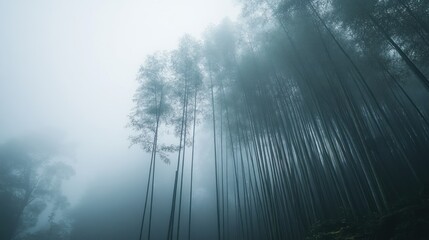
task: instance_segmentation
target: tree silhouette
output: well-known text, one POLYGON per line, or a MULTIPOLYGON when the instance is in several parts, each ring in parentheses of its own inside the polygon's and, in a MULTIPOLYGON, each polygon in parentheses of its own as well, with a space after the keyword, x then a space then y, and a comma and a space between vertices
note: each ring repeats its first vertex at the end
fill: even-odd
POLYGON ((1 204, 0 225, 0 239, 16 239, 22 237, 26 237, 28 229, 36 225, 40 215, 49 205, 52 217, 50 223, 55 224, 62 219, 55 218, 55 213, 67 207, 68 203, 61 190, 61 185, 63 181, 71 177, 74 173, 73 169, 58 157, 63 155, 60 144, 57 139, 41 136, 31 136, 26 138, 11 140, 5 143, 0 146, 0 200, 1 204))

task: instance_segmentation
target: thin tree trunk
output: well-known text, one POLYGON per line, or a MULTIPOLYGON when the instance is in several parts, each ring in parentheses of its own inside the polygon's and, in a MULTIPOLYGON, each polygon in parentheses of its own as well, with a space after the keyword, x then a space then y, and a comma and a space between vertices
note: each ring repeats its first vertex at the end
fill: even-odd
POLYGON ((195 89, 194 101, 193 120, 192 140, 192 144, 191 163, 190 184, 190 193, 189 198, 190 196, 189 205, 189 211, 188 216, 189 214, 188 223, 188 239, 191 239, 191 228, 192 208, 192 202, 193 182, 193 174, 194 158, 195 138, 196 115, 197 105, 197 90, 195 89))
POLYGON ((214 89, 212 76, 210 71, 210 76, 211 96, 212 113, 213 129, 213 134, 214 150, 215 170, 215 175, 216 195, 217 216, 217 231, 218 235, 217 238, 219 239, 221 238, 220 229, 220 215, 219 208, 220 210, 219 203, 219 196, 218 175, 217 153, 216 142, 216 127, 215 114, 214 93, 214 89))

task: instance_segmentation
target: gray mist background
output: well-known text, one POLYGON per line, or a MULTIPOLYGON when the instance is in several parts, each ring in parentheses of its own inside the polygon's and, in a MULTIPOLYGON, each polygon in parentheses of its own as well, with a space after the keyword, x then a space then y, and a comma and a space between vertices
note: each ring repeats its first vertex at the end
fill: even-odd
MULTIPOLYGON (((0 0, 0 144, 8 140, 35 132, 54 132, 65 136, 74 149, 73 166, 77 174, 64 185, 64 190, 74 208, 82 201, 98 203, 107 200, 127 205, 129 201, 141 201, 149 162, 145 153, 136 146, 129 148, 130 129, 126 128, 129 113, 133 105, 132 98, 137 85, 135 78, 140 65, 147 54, 157 51, 174 48, 182 35, 187 32, 197 37, 211 24, 216 24, 226 17, 233 19, 238 15, 239 9, 229 0, 211 0, 207 1, 189 0, 178 1, 170 0, 90 0, 67 1, 63 0, 12 1, 0 0), (111 199, 116 190, 117 195, 129 200, 111 199)), ((174 175, 174 165, 159 164, 160 178, 157 182, 172 186, 174 175)), ((198 211, 198 199, 204 201, 209 199, 210 195, 202 185, 195 189, 196 209, 198 211)), ((196 164, 196 179, 202 182, 212 174, 198 167, 205 164, 203 160, 196 164)), ((200 150, 209 153, 205 148, 200 150)))

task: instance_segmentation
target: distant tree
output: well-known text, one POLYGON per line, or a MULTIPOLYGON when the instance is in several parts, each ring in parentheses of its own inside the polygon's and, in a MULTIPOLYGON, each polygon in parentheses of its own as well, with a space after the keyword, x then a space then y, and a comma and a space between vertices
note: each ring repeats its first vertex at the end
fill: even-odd
POLYGON ((135 106, 130 116, 130 127, 138 133, 130 137, 132 144, 139 144, 146 152, 150 152, 154 155, 152 158, 156 158, 155 153, 159 154, 163 161, 168 163, 169 161, 165 154, 165 152, 170 150, 166 146, 157 144, 158 142, 159 128, 162 123, 169 115, 171 108, 168 98, 169 88, 170 90, 169 81, 170 74, 167 65, 167 55, 161 53, 157 53, 147 57, 145 63, 140 67, 138 78, 139 86, 134 97, 135 106))
POLYGON ((62 150, 56 139, 51 139, 37 136, 21 139, 10 140, 0 146, 0 239, 8 240, 11 239, 18 239, 29 234, 28 230, 36 226, 38 222, 40 214, 47 208, 51 211, 51 216, 50 220, 51 226, 58 224, 55 216, 56 212, 67 207, 68 203, 61 190, 61 185, 63 181, 71 177, 74 173, 73 169, 59 158, 62 154, 62 150))
POLYGON ((150 167, 148 177, 144 207, 140 232, 140 239, 142 239, 143 230, 146 217, 148 201, 150 195, 148 238, 150 238, 153 199, 154 181, 157 154, 164 162, 169 163, 166 153, 172 150, 173 147, 159 144, 159 130, 164 121, 169 115, 171 109, 168 98, 170 73, 168 67, 167 55, 161 53, 157 53, 147 57, 145 62, 140 69, 138 78, 139 84, 134 100, 136 105, 130 116, 130 126, 138 133, 130 138, 133 144, 139 144, 147 152, 151 153, 150 167))
MULTIPOLYGON (((191 120, 195 119, 196 115, 191 116, 191 113, 196 111, 197 107, 197 97, 202 85, 202 75, 200 67, 201 49, 199 43, 189 35, 185 35, 180 41, 178 49, 172 52, 171 56, 173 79, 173 90, 172 97, 177 104, 175 107, 176 111, 172 122, 175 129, 176 136, 179 136, 179 146, 173 194, 169 227, 168 234, 169 239, 173 238, 174 226, 175 221, 176 203, 178 200, 177 229, 177 238, 179 235, 181 218, 182 200, 183 176, 186 146, 189 142, 187 133, 188 133, 191 120), (179 194, 178 199, 176 194, 179 194), (179 183, 180 176, 180 185, 179 183)), ((193 165, 193 157, 191 160, 191 169, 193 165)))

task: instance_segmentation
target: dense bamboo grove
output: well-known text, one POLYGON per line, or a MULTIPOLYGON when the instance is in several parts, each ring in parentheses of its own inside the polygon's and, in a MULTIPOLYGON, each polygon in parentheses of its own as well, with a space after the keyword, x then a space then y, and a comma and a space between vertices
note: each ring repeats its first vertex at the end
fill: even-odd
POLYGON ((141 227, 140 239, 150 239, 153 200, 155 168, 159 155, 165 162, 170 158, 176 169, 171 200, 167 239, 192 238, 192 207, 192 179, 195 147, 208 147, 195 141, 195 126, 201 119, 212 123, 217 215, 217 239, 303 239, 310 225, 317 221, 344 215, 354 219, 370 213, 381 214, 389 213, 393 204, 403 198, 415 195, 428 184, 429 132, 428 110, 429 88, 429 2, 417 0, 324 0, 312 1, 284 0, 272 1, 243 1, 243 17, 237 25, 226 20, 221 24, 208 30, 201 42, 185 35, 174 52, 155 54, 147 58, 140 71, 139 78, 140 85, 135 98, 136 107, 131 116, 131 124, 137 134, 132 140, 142 145, 151 155, 141 227), (190 166, 190 189, 184 188, 185 166, 190 166), (176 143, 170 143, 167 129, 173 129, 176 143))

